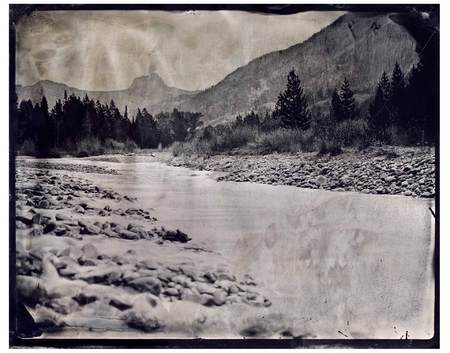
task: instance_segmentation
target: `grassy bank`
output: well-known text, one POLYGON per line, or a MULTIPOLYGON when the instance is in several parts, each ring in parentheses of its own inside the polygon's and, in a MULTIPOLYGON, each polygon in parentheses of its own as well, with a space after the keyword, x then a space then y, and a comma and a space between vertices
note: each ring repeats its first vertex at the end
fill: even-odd
POLYGON ((362 150, 371 144, 378 144, 375 140, 371 141, 366 121, 362 120, 346 121, 332 127, 327 121, 318 122, 309 129, 305 130, 295 129, 288 129, 280 127, 274 129, 266 130, 259 126, 237 125, 210 127, 201 130, 188 142, 175 142, 171 149, 174 156, 185 155, 211 155, 243 152, 255 154, 286 153, 309 152, 317 151, 322 154, 329 154, 336 155, 342 153, 342 147, 354 147, 362 150))

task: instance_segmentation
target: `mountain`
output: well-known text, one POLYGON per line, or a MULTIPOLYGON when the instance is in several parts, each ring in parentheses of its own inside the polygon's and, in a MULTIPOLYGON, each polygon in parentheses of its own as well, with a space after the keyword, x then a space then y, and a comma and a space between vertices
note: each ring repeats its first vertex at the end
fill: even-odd
POLYGON ((415 39, 393 14, 367 13, 347 13, 307 40, 283 50, 273 52, 257 58, 234 71, 217 84, 199 93, 188 96, 178 96, 174 99, 167 99, 150 106, 151 112, 166 111, 174 108, 190 111, 199 111, 203 113, 205 122, 213 124, 232 119, 239 113, 245 113, 252 109, 273 108, 280 91, 284 89, 288 72, 294 68, 299 75, 310 101, 317 108, 326 108, 333 89, 347 77, 358 101, 367 103, 368 96, 372 94, 381 75, 384 70, 390 74, 397 60, 405 73, 418 61, 415 39))
POLYGON ((64 95, 64 90, 69 95, 73 93, 78 96, 83 97, 87 94, 91 99, 98 100, 104 103, 108 103, 113 99, 116 106, 123 112, 126 104, 128 106, 129 116, 134 115, 138 108, 148 107, 157 103, 164 99, 173 99, 178 96, 197 93, 167 86, 157 73, 152 73, 151 75, 135 78, 130 87, 124 90, 106 91, 88 91, 68 86, 64 84, 47 80, 41 81, 29 86, 23 86, 17 85, 16 90, 19 101, 26 99, 30 99, 35 103, 40 102, 44 94, 48 101, 50 106, 53 106, 57 99, 62 99, 64 95))
POLYGON ((244 114, 252 109, 259 110, 273 108, 279 94, 285 87, 287 74, 291 69, 295 69, 300 78, 314 110, 323 110, 328 108, 332 91, 341 84, 345 76, 349 80, 356 97, 363 110, 367 107, 368 99, 373 92, 383 71, 391 73, 396 61, 406 73, 419 59, 416 50, 418 36, 412 29, 420 28, 414 23, 404 18, 410 14, 369 13, 351 12, 344 15, 328 26, 305 41, 283 50, 272 52, 255 59, 231 73, 214 86, 199 92, 191 92, 167 86, 156 73, 135 79, 131 86, 126 90, 105 92, 80 90, 49 81, 41 81, 31 86, 17 87, 18 99, 30 98, 37 103, 44 93, 52 105, 57 98, 62 97, 64 91, 82 96, 87 93, 92 99, 109 102, 112 98, 121 110, 127 105, 131 116, 138 107, 146 107, 152 114, 175 109, 202 112, 204 123, 215 124, 234 119, 237 114, 244 114))

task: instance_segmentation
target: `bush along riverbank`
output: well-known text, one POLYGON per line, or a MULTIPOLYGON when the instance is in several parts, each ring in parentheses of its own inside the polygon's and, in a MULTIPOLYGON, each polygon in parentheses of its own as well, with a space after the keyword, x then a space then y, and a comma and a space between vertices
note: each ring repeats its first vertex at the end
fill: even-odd
POLYGON ((321 156, 315 153, 279 154, 232 156, 222 155, 206 156, 179 156, 168 159, 167 163, 173 166, 181 166, 199 170, 226 172, 217 178, 218 181, 254 182, 277 185, 291 185, 304 188, 321 189, 336 191, 353 191, 371 194, 392 194, 426 198, 433 198, 435 194, 435 154, 434 149, 428 148, 371 148, 364 151, 349 151, 337 156, 321 156))

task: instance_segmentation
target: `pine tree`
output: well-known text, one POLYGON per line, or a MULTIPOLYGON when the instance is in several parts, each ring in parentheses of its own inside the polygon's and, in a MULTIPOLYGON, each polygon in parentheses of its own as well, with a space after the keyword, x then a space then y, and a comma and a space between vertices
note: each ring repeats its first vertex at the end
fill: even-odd
POLYGON ((404 75, 402 71, 398 62, 396 62, 393 70, 391 82, 391 91, 390 104, 389 104, 392 116, 392 121, 398 128, 404 129, 408 127, 407 115, 405 109, 405 100, 406 102, 405 90, 404 75))
POLYGON ((54 147, 55 143, 55 127, 53 119, 49 111, 48 101, 44 95, 41 100, 40 109, 40 113, 37 114, 41 120, 39 124, 40 125, 37 131, 38 135, 38 139, 42 149, 41 148, 42 153, 47 153, 51 147, 54 147))
POLYGON ((393 70, 391 82, 392 90, 394 92, 396 91, 404 88, 404 75, 398 62, 396 62, 393 70))
POLYGON ((280 119, 284 127, 298 129, 306 130, 310 127, 311 119, 311 115, 308 106, 307 100, 302 88, 300 79, 296 74, 294 70, 291 70, 288 75, 288 81, 285 91, 280 93, 275 107, 274 116, 280 119))
POLYGON ((52 108, 51 115, 55 124, 55 146, 59 147, 60 143, 61 125, 63 117, 63 109, 62 104, 60 99, 59 98, 56 102, 54 107, 52 108))
POLYGON ((386 102, 390 100, 392 90, 391 89, 391 84, 388 76, 386 72, 384 70, 381 77, 381 78, 379 82, 379 85, 383 94, 383 96, 386 102))
POLYGON ((354 119, 356 115, 356 107, 353 90, 351 90, 349 81, 344 77, 344 81, 341 87, 340 93, 341 111, 342 120, 354 119))
POLYGON ((342 117, 342 105, 340 97, 336 88, 333 92, 332 96, 331 105, 331 117, 334 121, 339 122, 343 120, 342 117))
POLYGON ((387 130, 391 123, 391 113, 389 107, 391 95, 391 85, 388 76, 384 71, 377 86, 375 97, 370 105, 369 112, 369 125, 373 133, 377 139, 385 143, 387 139, 387 130))

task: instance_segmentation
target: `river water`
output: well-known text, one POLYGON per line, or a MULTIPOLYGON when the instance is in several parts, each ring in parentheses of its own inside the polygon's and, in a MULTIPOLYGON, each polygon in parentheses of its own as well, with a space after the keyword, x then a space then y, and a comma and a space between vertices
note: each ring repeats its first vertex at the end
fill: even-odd
POLYGON ((275 309, 289 317, 289 324, 309 337, 328 338, 399 338, 407 332, 410 339, 429 338, 433 336, 434 282, 432 266, 434 243, 434 220, 428 208, 434 208, 434 201, 401 196, 378 195, 303 189, 290 186, 276 186, 253 183, 215 182, 213 172, 200 172, 178 167, 170 167, 149 156, 122 157, 122 163, 69 159, 57 160, 66 163, 86 163, 117 169, 121 175, 82 174, 100 186, 113 188, 117 192, 137 197, 144 208, 155 208, 153 213, 164 226, 181 229, 212 250, 222 255, 232 271, 252 274, 267 291, 275 309))

